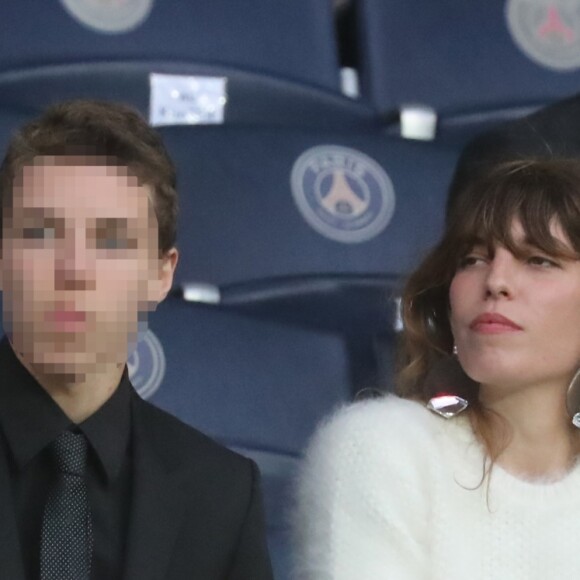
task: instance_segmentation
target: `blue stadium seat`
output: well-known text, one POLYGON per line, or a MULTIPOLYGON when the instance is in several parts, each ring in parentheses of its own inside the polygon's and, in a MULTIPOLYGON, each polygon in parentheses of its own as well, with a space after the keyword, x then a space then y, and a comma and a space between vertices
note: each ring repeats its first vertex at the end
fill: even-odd
POLYGON ((200 307, 175 298, 168 298, 151 317, 150 329, 129 362, 133 382, 142 396, 230 447, 254 459, 262 471, 269 540, 277 578, 281 580, 289 578, 288 511, 291 501, 292 481, 304 446, 319 420, 334 407, 352 398, 352 387, 344 342, 338 335, 310 331, 239 316, 218 308, 200 307))
POLYGON ((457 155, 455 150, 428 144, 390 138, 379 132, 331 132, 258 128, 204 127, 192 130, 185 128, 164 128, 162 134, 178 167, 181 210, 178 245, 182 254, 176 283, 204 282, 222 287, 285 277, 328 275, 366 276, 379 275, 399 277, 410 271, 438 237, 443 223, 446 193, 457 155))
POLYGON ((69 0, 42 2, 4 0, 0 7, 2 30, 0 37, 0 71, 13 71, 43 66, 82 63, 85 67, 97 62, 128 61, 147 61, 201 63, 252 71, 337 90, 339 86, 337 54, 333 33, 332 4, 330 0, 277 0, 266 2, 251 0, 213 0, 209 2, 201 0, 137 0, 121 3, 106 2, 98 3, 81 0, 69 0), (132 28, 130 14, 134 11, 143 16, 132 28), (123 31, 124 21, 130 27, 123 31))
POLYGON ((78 98, 96 98, 129 102, 147 115, 150 109, 150 73, 227 77, 225 122, 229 124, 296 124, 316 126, 320 121, 339 126, 341 119, 357 117, 363 124, 372 122, 373 110, 356 104, 340 94, 340 76, 331 0, 277 0, 265 3, 254 0, 229 1, 137 0, 127 3, 98 3, 87 0, 65 0, 35 3, 7 0, 0 5, 2 32, 0 36, 0 111, 10 109, 33 113, 56 101, 78 98), (128 8, 151 4, 142 21, 129 30, 106 33, 84 24, 74 14, 79 11, 101 24, 112 25, 126 17, 128 8))
POLYGON ((54 65, 18 71, 0 72, 0 115, 10 116, 14 114, 34 116, 51 103, 80 98, 87 98, 125 102, 137 108, 147 117, 150 109, 150 76, 152 72, 184 76, 225 76, 228 80, 224 123, 228 125, 249 126, 288 126, 327 129, 371 128, 377 124, 376 112, 367 104, 354 101, 336 92, 271 76, 229 68, 218 68, 202 64, 163 62, 141 62, 113 61, 108 63, 54 65))
POLYGON ((466 2, 462 0, 358 0, 359 46, 361 65, 361 82, 363 93, 383 112, 397 111, 403 105, 420 103, 435 108, 443 125, 451 118, 454 126, 467 124, 475 128, 495 117, 501 119, 529 112, 532 108, 577 92, 580 81, 580 24, 574 3, 550 2, 531 2, 523 0, 490 0, 483 2, 466 2))
POLYGON ((150 400, 229 445, 296 456, 300 453, 316 422, 320 419, 321 411, 352 396, 343 341, 335 336, 256 320, 227 312, 222 309, 196 305, 174 297, 167 299, 151 317, 150 326, 161 342, 167 358, 164 386, 152 395, 150 400))

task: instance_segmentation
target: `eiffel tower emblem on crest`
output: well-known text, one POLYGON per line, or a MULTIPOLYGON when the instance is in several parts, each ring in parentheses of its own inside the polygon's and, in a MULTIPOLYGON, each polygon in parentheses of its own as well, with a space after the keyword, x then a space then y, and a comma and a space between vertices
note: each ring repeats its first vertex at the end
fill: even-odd
POLYGON ((348 244, 364 242, 374 238, 383 232, 392 218, 395 208, 395 194, 392 182, 382 166, 366 154, 351 148, 331 145, 320 145, 307 150, 297 159, 293 167, 291 177, 291 189, 294 200, 302 216, 313 229, 330 240, 348 244))
POLYGON ((352 189, 348 182, 343 170, 335 170, 332 175, 332 184, 329 193, 321 200, 321 204, 329 213, 354 218, 363 214, 368 209, 368 203, 362 200, 352 189))
POLYGON ((580 68, 580 2, 576 0, 508 0, 506 7, 506 15, 508 27, 514 41, 524 54, 538 65, 555 70, 567 71, 580 68))

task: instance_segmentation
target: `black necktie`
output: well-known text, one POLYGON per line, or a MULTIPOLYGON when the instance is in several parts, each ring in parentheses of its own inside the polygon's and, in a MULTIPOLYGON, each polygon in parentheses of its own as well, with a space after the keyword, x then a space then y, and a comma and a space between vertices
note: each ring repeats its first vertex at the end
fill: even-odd
POLYGON ((50 445, 58 472, 54 486, 50 492, 45 506, 42 525, 40 569, 40 580, 89 580, 90 576, 92 548, 92 532, 90 511, 85 478, 88 444, 84 435, 65 431, 50 445))

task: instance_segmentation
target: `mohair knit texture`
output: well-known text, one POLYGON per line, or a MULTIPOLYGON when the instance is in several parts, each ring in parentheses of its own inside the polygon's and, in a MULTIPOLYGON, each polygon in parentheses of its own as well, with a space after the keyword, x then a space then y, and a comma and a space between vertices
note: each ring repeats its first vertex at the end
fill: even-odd
POLYGON ((338 410, 321 425, 308 448, 296 488, 296 508, 292 514, 295 549, 294 579, 303 580, 570 580, 580 578, 580 469, 578 465, 555 481, 529 480, 514 476, 496 464, 488 481, 483 482, 485 455, 465 415, 446 420, 435 415, 419 403, 388 395, 383 398, 356 403, 338 410))

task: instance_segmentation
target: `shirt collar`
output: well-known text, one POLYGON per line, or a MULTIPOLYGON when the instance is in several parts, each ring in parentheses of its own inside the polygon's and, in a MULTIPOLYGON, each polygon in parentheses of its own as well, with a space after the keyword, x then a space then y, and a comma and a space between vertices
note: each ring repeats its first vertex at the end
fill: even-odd
POLYGON ((125 369, 119 385, 111 397, 92 415, 77 426, 65 414, 17 358, 7 338, 0 340, 0 368, 2 372, 0 378, 0 424, 4 432, 18 468, 23 469, 26 464, 65 430, 77 427, 84 433, 99 460, 108 481, 114 479, 119 473, 126 455, 130 437, 131 397, 132 387, 125 369))
POLYGON ((112 395, 97 411, 78 426, 88 439, 99 459, 109 481, 117 477, 125 459, 130 438, 131 414, 131 400, 132 386, 128 377, 127 369, 125 368, 120 383, 112 395))

